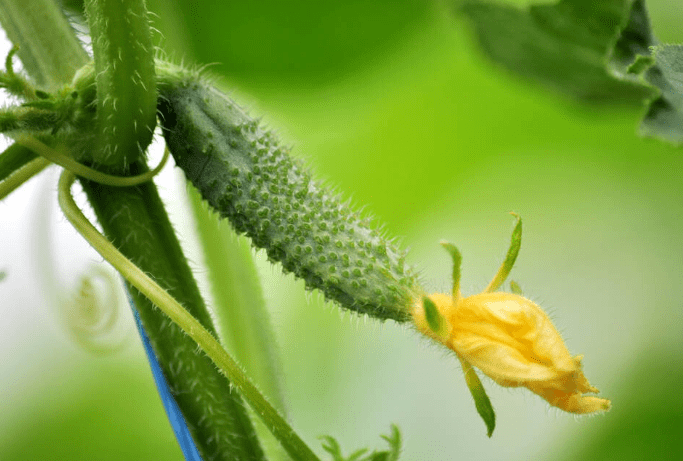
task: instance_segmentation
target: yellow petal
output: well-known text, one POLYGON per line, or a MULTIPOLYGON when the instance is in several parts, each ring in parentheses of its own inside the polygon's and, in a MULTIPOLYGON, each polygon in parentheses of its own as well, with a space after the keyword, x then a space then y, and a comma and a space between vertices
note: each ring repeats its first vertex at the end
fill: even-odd
POLYGON ((579 392, 570 393, 546 387, 536 384, 528 384, 527 386, 531 391, 539 395, 552 405, 568 412, 579 414, 584 414, 602 411, 608 411, 611 407, 611 403, 609 400, 593 396, 586 396, 579 392))
POLYGON ((573 372, 578 368, 565 346, 561 337, 541 308, 529 300, 518 295, 500 292, 475 295, 462 299, 457 308, 452 310, 449 320, 453 328, 451 335, 452 348, 495 380, 509 382, 546 381, 556 379, 573 372))
POLYGON ((421 303, 416 302, 413 308, 413 318, 419 330, 450 348, 466 361, 479 369, 499 384, 508 387, 526 387, 546 400, 551 404, 566 411, 576 413, 588 413, 607 410, 611 406, 608 400, 582 394, 599 390, 591 386, 581 370, 581 356, 572 357, 567 349, 561 336, 543 310, 533 302, 517 294, 497 292, 480 294, 459 299, 456 305, 451 295, 435 294, 429 296, 448 324, 447 335, 436 336, 430 329, 425 318, 421 303))

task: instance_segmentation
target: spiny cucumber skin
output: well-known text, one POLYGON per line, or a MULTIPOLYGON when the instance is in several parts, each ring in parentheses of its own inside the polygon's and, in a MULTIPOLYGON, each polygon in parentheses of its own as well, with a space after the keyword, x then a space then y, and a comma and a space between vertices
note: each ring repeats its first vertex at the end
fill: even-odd
POLYGON ((231 222, 236 230, 249 236, 256 247, 265 249, 271 262, 280 262, 285 272, 291 272, 304 280, 307 288, 321 290, 327 299, 336 301, 343 307, 381 319, 389 318, 402 322, 411 319, 408 310, 417 292, 417 277, 404 263, 405 256, 377 231, 372 228, 335 195, 312 180, 309 172, 280 146, 274 136, 263 129, 234 102, 217 90, 204 82, 192 78, 161 88, 159 110, 167 144, 177 164, 212 207, 231 222))

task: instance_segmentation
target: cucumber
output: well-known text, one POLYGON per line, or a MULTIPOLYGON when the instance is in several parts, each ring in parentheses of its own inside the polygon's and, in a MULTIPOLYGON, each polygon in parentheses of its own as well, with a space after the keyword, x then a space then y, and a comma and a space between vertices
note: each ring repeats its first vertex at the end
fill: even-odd
POLYGON ((170 83, 160 84, 158 109, 166 143, 177 164, 214 210, 229 220, 238 233, 246 234, 256 248, 264 249, 270 261, 281 264, 284 271, 304 280, 307 288, 320 290, 328 300, 333 300, 345 308, 381 319, 393 319, 401 323, 410 319, 409 307, 421 294, 416 275, 405 263, 405 254, 380 232, 374 228, 335 193, 317 183, 302 163, 289 155, 288 149, 280 146, 274 135, 263 128, 230 98, 198 77, 186 76, 170 83))

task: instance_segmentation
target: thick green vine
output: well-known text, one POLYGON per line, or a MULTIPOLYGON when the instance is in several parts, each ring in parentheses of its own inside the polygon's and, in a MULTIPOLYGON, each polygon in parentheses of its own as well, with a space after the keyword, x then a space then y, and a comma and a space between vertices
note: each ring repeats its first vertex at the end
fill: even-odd
POLYGON ((143 0, 86 0, 85 5, 91 36, 95 65, 97 88, 97 125, 99 133, 97 147, 88 152, 96 164, 119 167, 133 163, 143 155, 151 141, 156 121, 156 83, 154 65, 154 52, 147 9, 143 0))

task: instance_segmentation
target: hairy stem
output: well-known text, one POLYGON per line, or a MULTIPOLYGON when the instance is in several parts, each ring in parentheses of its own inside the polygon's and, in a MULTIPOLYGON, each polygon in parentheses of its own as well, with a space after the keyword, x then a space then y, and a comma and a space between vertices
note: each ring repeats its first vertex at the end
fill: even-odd
MULTIPOLYGON (((193 437, 204 459, 223 460, 262 460, 263 454, 239 394, 230 391, 230 384, 209 359, 196 348, 198 344, 157 308, 155 303, 133 287, 130 291, 146 331, 180 408, 189 424, 193 437)), ((202 327, 215 335, 212 321, 154 185, 150 182, 129 188, 116 188, 81 179, 82 185, 105 233, 114 246, 142 272, 148 274, 185 307, 202 327)), ((133 164, 131 173, 143 173, 146 169, 133 164)))
POLYGON ((65 171, 60 179, 59 194, 60 206, 69 220, 95 249, 135 287, 134 292, 138 290, 151 301, 192 339, 195 343, 199 345, 210 358, 241 392, 250 403, 257 413, 271 429, 283 446, 295 460, 318 460, 316 456, 256 388, 211 333, 167 291, 147 276, 143 270, 127 258, 90 224, 78 208, 70 194, 70 187, 74 180, 73 174, 65 171))
POLYGON ((21 185, 40 172, 50 164, 50 162, 42 158, 36 158, 15 172, 0 183, 0 201, 21 185))
POLYGON ((24 166, 32 160, 34 160, 37 156, 33 151, 25 147, 15 143, 13 144, 0 154, 0 180, 1 182, 24 166))
POLYGON ((219 331, 226 348, 232 352, 249 374, 275 405, 282 411, 284 405, 278 382, 279 371, 276 366, 275 358, 277 354, 273 339, 274 335, 269 320, 255 265, 252 256, 252 248, 246 239, 238 237, 226 222, 220 222, 218 215, 209 210, 197 191, 190 187, 189 194, 192 207, 196 219, 198 235, 206 249, 205 260, 215 300, 218 319, 219 331))
POLYGON ((148 15, 144 0, 86 0, 85 7, 90 28, 95 65, 97 89, 97 108, 98 144, 91 154, 95 163, 123 167, 138 160, 144 153, 151 140, 156 121, 156 83, 154 63, 154 52, 148 15))
MULTIPOLYGON (((286 416, 283 395, 279 383, 281 372, 274 336, 255 263, 251 246, 246 238, 237 236, 228 223, 219 221, 219 216, 212 212, 202 200, 200 195, 193 187, 189 187, 188 192, 198 235, 204 251, 204 260, 213 296, 216 324, 221 342, 244 369, 261 391, 266 395, 273 406, 286 416)), ((278 442, 263 422, 255 419, 255 428, 270 461, 289 459, 278 442)))

